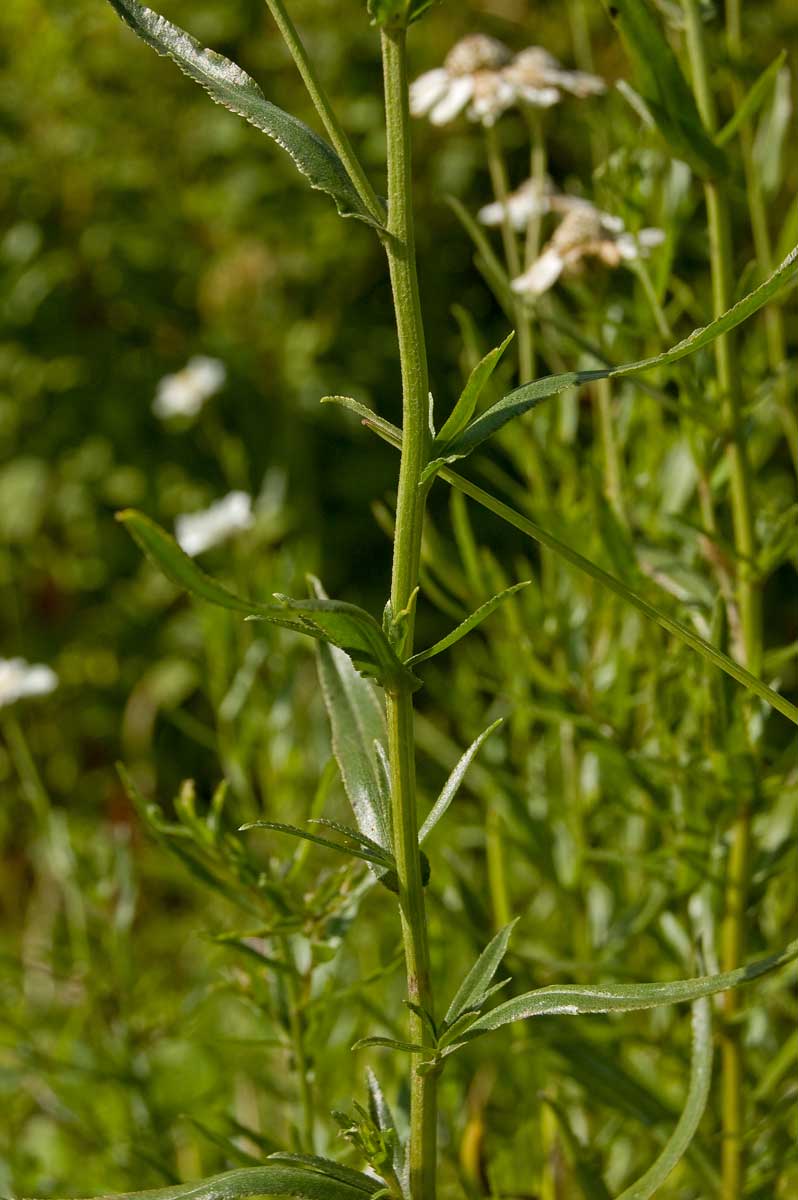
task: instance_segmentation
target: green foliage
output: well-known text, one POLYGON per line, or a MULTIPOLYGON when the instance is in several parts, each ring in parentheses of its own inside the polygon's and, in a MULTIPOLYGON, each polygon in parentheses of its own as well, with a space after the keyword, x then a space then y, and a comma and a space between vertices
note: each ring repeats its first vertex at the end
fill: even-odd
MULTIPOLYGON (((791 9, 771 0, 753 38, 727 45, 722 13, 704 12, 726 172, 733 295, 722 327, 714 325, 701 186, 722 168, 696 118, 679 21, 666 33, 661 11, 619 6, 643 98, 659 132, 614 90, 532 114, 549 175, 637 229, 658 226, 666 241, 628 271, 589 261, 531 306, 535 370, 519 373, 515 305, 499 236, 471 216, 492 198, 477 126, 412 129, 420 281, 433 391, 452 415, 425 451, 431 490, 421 548, 420 588, 380 629, 395 524, 395 460, 329 406, 315 406, 325 389, 395 446, 401 439, 395 333, 380 241, 318 203, 291 154, 276 155, 224 109, 251 109, 328 181, 337 206, 363 217, 363 196, 326 124, 328 145, 263 5, 171 0, 168 13, 201 39, 180 43, 222 106, 138 51, 96 0, 12 0, 0 14, 0 38, 14 50, 0 91, 0 578, 4 655, 51 663, 62 685, 54 694, 0 709, 0 1179, 3 1193, 41 1196, 163 1190, 166 1194, 408 1195, 410 1093, 422 1079, 438 1089, 439 1195, 718 1196, 723 1067, 707 1099, 710 1058, 705 999, 695 1002, 693 1055, 680 1009, 637 1010, 641 989, 689 975, 699 931, 712 978, 795 937, 794 256, 771 275, 798 240, 795 157, 789 156, 791 9), (435 1006, 409 999, 399 950, 401 894, 383 692, 375 679, 414 687, 410 663, 424 661, 424 688, 415 692, 419 837, 435 1006), (254 525, 195 561, 176 555, 168 530, 181 515, 238 488, 253 494, 254 525), (198 416, 159 421, 149 412, 157 381, 198 353, 222 358, 228 382, 198 416), (748 944, 727 955, 724 892, 740 811, 750 815, 749 882, 740 919, 748 944), (506 1005, 586 1003, 637 986, 635 1007, 619 1017, 515 1021, 506 1005), (736 542, 727 450, 737 436, 751 463, 755 553, 741 554, 736 542), (749 571, 762 598, 762 666, 746 663, 741 650, 736 590, 749 571), (743 400, 733 432, 711 358, 715 336, 734 334, 743 400), (440 1016, 459 981, 497 961, 459 1017, 440 1016), (167 571, 152 569, 113 521, 117 509, 167 571), (309 572, 358 605, 303 597, 309 572), (447 469, 444 455, 457 437, 476 483, 447 469), (497 954, 514 917, 510 981, 497 954), (472 1026, 507 1019, 488 1042, 472 1026), (539 404, 524 387, 557 385, 539 404)), ((743 1043, 745 1195, 778 1200, 793 1196, 793 965, 729 996, 723 1037, 743 1043)), ((412 33, 410 75, 441 64, 460 36, 484 31, 504 37, 513 52, 534 38, 562 59, 612 80, 625 71, 609 22, 577 2, 504 11, 499 25, 475 4, 435 9, 412 33)), ((376 36, 330 0, 290 0, 317 74, 380 191, 385 161, 376 36)), ((509 112, 496 128, 512 187, 529 174, 525 115, 509 112)), ((520 231, 521 261, 536 254, 555 229, 554 213, 520 231)), ((427 5, 397 5, 393 32, 427 5)))
POLYGON ((333 198, 341 216, 352 216, 373 225, 373 219, 357 193, 341 160, 328 144, 305 124, 268 101, 254 80, 238 66, 219 54, 205 48, 187 33, 135 0, 108 0, 120 16, 141 39, 160 54, 172 58, 184 73, 202 86, 215 101, 243 118, 272 139, 289 154, 298 170, 306 177, 312 188, 325 192, 333 198))

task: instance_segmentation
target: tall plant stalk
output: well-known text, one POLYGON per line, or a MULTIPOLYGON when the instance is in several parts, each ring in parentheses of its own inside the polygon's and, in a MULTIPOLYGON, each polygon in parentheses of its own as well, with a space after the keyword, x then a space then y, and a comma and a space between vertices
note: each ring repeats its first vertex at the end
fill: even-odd
MULTIPOLYGON (((740 625, 740 655, 746 667, 757 676, 761 671, 762 635, 761 588, 755 574, 754 560, 756 552, 750 466, 745 444, 739 371, 733 335, 726 334, 715 341, 716 370, 726 437, 735 548, 738 557, 736 594, 740 625)), ((741 1029, 737 1020, 740 1004, 737 995, 729 992, 723 1000, 726 1023, 722 1043, 722 1200, 737 1200, 742 1195, 744 1180, 744 1062, 741 1029)), ((721 958, 724 969, 743 954, 751 843, 751 798, 742 798, 730 834, 721 937, 721 958)), ((723 184, 709 178, 704 184, 709 232, 714 315, 728 308, 733 297, 730 213, 723 184)), ((709 133, 717 130, 716 104, 710 81, 705 41, 697 0, 684 0, 688 49, 698 110, 709 133)))
MULTIPOLYGON (((388 222, 385 242, 394 300, 403 391, 403 433, 392 566, 391 613, 394 620, 400 620, 401 654, 412 654, 414 597, 418 584, 426 488, 420 480, 428 455, 428 369, 417 276, 412 198, 410 128, 405 29, 389 27, 382 30, 382 54, 385 92, 388 182, 388 222)), ((413 695, 405 684, 387 691, 388 746, 391 774, 393 831, 409 1001, 434 1016, 424 895, 419 851, 416 797, 413 695)), ((437 1074, 417 1072, 422 1056, 412 1056, 409 1169, 411 1200, 432 1200, 435 1194, 437 1074)), ((417 1012, 410 1010, 410 1041, 429 1046, 430 1032, 417 1012)))

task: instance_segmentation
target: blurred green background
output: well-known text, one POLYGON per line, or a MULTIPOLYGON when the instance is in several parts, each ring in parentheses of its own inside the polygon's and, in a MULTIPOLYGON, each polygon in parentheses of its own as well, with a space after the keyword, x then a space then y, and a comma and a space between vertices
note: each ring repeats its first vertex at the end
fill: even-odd
MULTIPOLYGON (((252 988, 203 933, 219 926, 218 901, 193 884, 142 829, 113 767, 122 758, 167 809, 181 779, 193 777, 204 804, 223 771, 231 781, 236 813, 304 814, 329 753, 310 654, 288 637, 254 642, 248 629, 192 606, 144 562, 113 514, 134 505, 166 525, 237 487, 263 497, 255 529, 202 561, 258 596, 302 590, 305 571, 318 572, 329 592, 380 611, 389 582, 386 522, 396 458, 319 397, 346 393, 398 420, 398 375, 388 283, 378 242, 364 225, 339 219, 327 198, 308 190, 280 150, 135 41, 103 0, 4 0, 0 19, 0 654, 53 665, 61 682, 54 696, 17 707, 52 810, 44 833, 15 771, 11 742, 0 743, 0 931, 3 1022, 0 1069, 0 1189, 46 1195, 149 1186, 237 1163, 228 1145, 198 1131, 189 1117, 230 1134, 229 1116, 287 1145, 293 1087, 252 988), (158 381, 199 353, 223 360, 229 380, 194 423, 164 424, 151 411, 158 381), (229 718, 218 715, 237 678, 248 698, 229 718)), ((542 872, 550 930, 530 928, 525 964, 535 975, 593 957, 601 921, 620 921, 614 968, 649 971, 667 940, 661 929, 641 951, 624 941, 672 905, 680 912, 723 831, 723 785, 707 784, 698 816, 684 828, 684 787, 708 770, 700 752, 715 700, 701 700, 685 743, 677 735, 686 696, 708 695, 703 668, 614 609, 616 657, 580 629, 603 598, 561 588, 558 615, 527 609, 540 624, 540 669, 515 682, 523 700, 538 703, 512 746, 492 759, 496 775, 521 765, 523 782, 513 791, 513 889, 523 907, 542 872), (616 749, 579 750, 579 724, 544 752, 561 762, 576 753, 585 823, 600 797, 612 800, 592 832, 546 820, 562 810, 539 748, 558 736, 546 693, 563 653, 572 672, 595 672, 594 726, 617 732, 616 749), (595 878, 573 883, 573 845, 609 848, 634 825, 639 845, 666 859, 678 826, 684 856, 649 917, 632 912, 634 894, 651 881, 595 878), (634 705, 658 692, 669 728, 654 735, 634 705), (561 893, 586 917, 586 941, 570 946, 567 909, 554 919, 561 893), (647 745, 651 761, 630 767, 626 752, 647 745)), ((435 397, 446 412, 469 364, 459 305, 484 350, 503 338, 507 321, 473 264, 471 244, 444 201, 451 192, 472 211, 492 197, 480 136, 463 121, 442 132, 417 122, 416 153, 421 279, 435 397)), ((438 64, 457 37, 480 28, 518 48, 535 41, 572 64, 574 39, 590 34, 597 69, 612 82, 628 70, 601 4, 547 0, 448 1, 417 27, 411 43, 414 74, 438 64)), ((594 157, 621 152, 596 185, 657 224, 665 214, 662 149, 641 139, 635 115, 613 90, 594 104, 565 103, 548 123, 551 175, 591 194, 594 157)), ((622 397, 621 427, 640 535, 695 572, 680 579, 709 620, 713 604, 689 527, 694 486, 677 426, 622 397)), ((378 188, 385 168, 378 49, 361 0, 292 0, 291 11, 378 188)), ((163 13, 245 67, 279 105, 314 123, 304 92, 261 0, 162 0, 163 13)), ((513 630, 455 676, 435 667, 421 706, 441 705, 424 738, 433 785, 448 755, 439 738, 475 736, 489 702, 512 705, 513 630)), ((542 418, 547 456, 564 471, 559 526, 608 563, 595 523, 596 458, 588 411, 571 396, 542 418)), ((770 922, 760 940, 778 944, 794 903, 796 773, 786 724, 767 724, 775 824, 762 825, 762 844, 780 865, 759 881, 770 922)), ((555 303, 554 316, 619 357, 642 357, 654 335, 630 279, 603 276, 555 303)), ((467 946, 488 909, 486 876, 466 886, 481 827, 476 817, 454 846, 433 911, 441 955, 454 928, 467 946)), ((322 1110, 345 1106, 360 1083, 345 1050, 381 1006, 379 983, 359 989, 349 1017, 320 1016, 312 1036, 337 1048, 317 1071, 322 1110)), ((680 334, 709 312, 704 225, 696 190, 676 214, 680 334)), ((798 16, 793 0, 746 4, 751 43, 749 81, 786 46, 794 77, 798 16)), ((653 1130, 663 1113, 633 1097, 601 1111, 592 1148, 619 1180, 642 1150, 622 1126, 635 1113, 653 1130)), ((766 399, 752 443, 760 447, 763 529, 795 503, 794 486, 766 399)), ((379 899, 349 943, 348 986, 392 960, 396 936, 389 899, 379 899)), ((767 590, 769 647, 781 649, 798 639, 794 538, 767 590)), ((539 1137, 517 1112, 519 1087, 545 1084, 522 1060, 517 1081, 499 1094, 495 1151, 511 1176, 516 1146, 539 1137)), ((792 125, 770 208, 776 241, 793 231, 798 161, 792 125)), ((541 564, 521 539, 475 516, 475 529, 513 580, 541 564)), ((764 1197, 791 1186, 788 1116, 762 1148, 764 1197)), ((781 1026, 748 1030, 763 1065, 788 1036, 795 996, 779 1000, 781 1026)), ((468 542, 436 490, 431 515, 454 565, 468 542)), ((512 117, 501 128, 514 183, 526 173, 527 129, 512 117)), ((754 280, 741 182, 733 178, 741 287, 754 280)), ((581 350, 552 326, 540 346, 547 370, 574 363, 581 350)), ((454 1114, 448 1154, 456 1161, 466 1083, 455 1073, 445 1099, 454 1114)), ((639 1077, 657 1078, 655 1023, 637 1046, 639 1077)), ((684 1076, 683 1041, 658 1100, 677 1105, 684 1076)), ((428 607, 421 617, 422 641, 440 632, 451 619, 428 607)), ((755 330, 747 342, 746 372, 761 373, 764 354, 755 330)), ((794 656, 780 665, 786 690, 796 690, 794 656)), ((794 302, 786 323, 795 373, 794 302)), ((573 1050, 568 1074, 583 1101, 573 1050)), ((510 474, 518 466, 506 446, 501 461, 510 474)), ((697 1196, 690 1179, 673 1196, 697 1196)), ((718 71, 727 68, 717 32, 718 71)))

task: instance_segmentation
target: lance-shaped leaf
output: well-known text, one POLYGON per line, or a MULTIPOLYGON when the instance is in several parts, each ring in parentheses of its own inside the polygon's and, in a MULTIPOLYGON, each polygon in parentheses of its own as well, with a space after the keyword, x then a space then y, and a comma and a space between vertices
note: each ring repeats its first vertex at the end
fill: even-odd
POLYGON ((319 1156, 309 1154, 284 1152, 280 1151, 268 1155, 268 1162, 303 1168, 359 1190, 370 1196, 377 1189, 378 1181, 355 1170, 319 1156))
POLYGON ((709 324, 695 330, 687 337, 663 353, 639 361, 618 366, 549 376, 520 386, 481 414, 439 452, 440 461, 452 462, 467 455, 510 420, 530 410, 546 399, 574 386, 606 378, 631 376, 650 369, 668 366, 709 345, 718 337, 730 331, 772 300, 781 291, 794 281, 798 272, 798 245, 789 253, 781 264, 762 284, 709 324))
MULTIPOLYGON (((798 939, 779 953, 737 969, 719 974, 661 983, 589 985, 575 984, 548 986, 506 1001, 477 1019, 467 1030, 468 1040, 526 1018, 544 1016, 561 1016, 638 1011, 675 1003, 689 1002, 740 986, 775 970, 798 958, 798 939)), ((452 1053, 459 1046, 451 1046, 444 1053, 452 1053)))
POLYGON ((379 1082, 371 1068, 367 1068, 366 1074, 369 1097, 368 1106, 370 1116, 377 1128, 384 1132, 393 1131, 395 1135, 393 1143, 392 1159, 394 1169, 400 1179, 404 1179, 405 1169, 405 1158, 404 1149, 398 1135, 395 1119, 379 1082))
MULTIPOLYGON (((442 479, 529 537, 550 549, 560 557, 604 586, 694 651, 798 725, 798 708, 756 676, 685 625, 651 604, 641 595, 544 528, 448 467, 442 467, 440 473, 442 479)), ((363 422, 394 448, 401 449, 402 434, 400 429, 375 414, 374 419, 366 418, 363 422)))
POLYGON ((406 662, 406 666, 412 666, 425 661, 448 649, 477 627, 500 606, 503 601, 516 592, 528 586, 531 581, 526 580, 512 586, 494 596, 472 613, 460 624, 447 635, 429 648, 414 655, 406 662))
POLYGON ((452 771, 439 796, 419 830, 418 840, 420 846, 448 809, 454 798, 470 764, 484 742, 502 723, 503 719, 499 718, 480 734, 461 757, 452 771))
POLYGON ((688 1149, 697 1130, 708 1101, 712 1071, 712 1047, 711 1008, 708 999, 704 998, 694 1002, 692 1013, 693 1031, 693 1042, 690 1083, 686 1102, 674 1131, 656 1160, 640 1179, 622 1192, 617 1200, 649 1200, 665 1181, 688 1149))
POLYGON ((277 594, 281 609, 253 613, 253 619, 264 619, 285 625, 285 613, 290 617, 292 629, 300 625, 303 631, 321 641, 330 642, 346 653, 360 672, 375 678, 386 687, 403 685, 415 690, 422 684, 405 665, 401 663, 378 622, 366 611, 350 603, 320 597, 300 600, 277 594))
POLYGON ((759 76, 746 94, 733 115, 717 135, 715 139, 718 145, 725 145, 743 125, 755 116, 776 84, 780 72, 787 58, 787 50, 782 50, 775 59, 759 76))
POLYGON ((445 422, 433 445, 433 456, 436 446, 443 446, 465 428, 471 419, 482 392, 493 373, 506 349, 515 335, 513 330, 500 345, 489 352, 474 368, 453 410, 445 422))
POLYGON ((682 72, 677 59, 661 29, 659 21, 649 0, 607 0, 608 12, 616 25, 634 66, 637 79, 637 86, 660 131, 676 156, 687 162, 705 179, 726 174, 727 166, 724 154, 710 137, 703 124, 692 92, 682 72))
POLYGON ((317 664, 322 693, 331 725, 333 750, 358 829, 392 857, 390 800, 375 745, 384 743, 387 735, 384 711, 381 700, 371 683, 356 671, 348 657, 336 647, 319 642, 317 649, 317 664))
MULTIPOLYGON (((318 1159, 318 1166, 305 1163, 296 1166, 279 1162, 232 1170, 202 1180, 171 1186, 128 1193, 118 1193, 113 1200, 245 1200, 250 1197, 263 1196, 291 1197, 295 1200, 363 1200, 383 1189, 382 1181, 354 1172, 345 1180, 339 1176, 340 1169, 335 1163, 329 1166, 338 1168, 333 1175, 327 1167, 327 1160, 318 1159)), ((101 1200, 112 1200, 109 1196, 101 1200)))
POLYGON ((125 510, 117 516, 142 548, 169 579, 199 599, 235 611, 247 614, 250 619, 262 620, 333 644, 350 656, 358 670, 377 679, 387 687, 401 683, 416 690, 421 682, 401 663, 380 626, 372 616, 355 605, 318 596, 314 599, 295 599, 279 595, 277 604, 265 604, 239 597, 201 570, 168 533, 144 515, 134 510, 125 510))
POLYGON ((352 1050, 362 1049, 374 1046, 388 1048, 411 1054, 431 1052, 431 1048, 417 1043, 404 1041, 382 1036, 371 1036, 359 1040, 352 1045, 352 1050))
POLYGON ((511 935, 518 919, 516 918, 499 931, 488 944, 462 982, 454 996, 445 1015, 444 1021, 446 1026, 452 1026, 465 1012, 478 1010, 484 1003, 493 978, 506 952, 511 935))
POLYGON ((357 839, 352 832, 348 835, 356 845, 345 845, 332 840, 288 824, 263 820, 258 820, 239 826, 240 831, 263 828, 290 835, 338 852, 348 854, 385 869, 391 869, 395 865, 392 857, 368 838, 357 839))
POLYGON ((298 170, 306 177, 312 188, 325 192, 332 197, 341 215, 355 217, 379 228, 358 194, 339 156, 328 143, 304 123, 268 101, 255 81, 237 65, 216 52, 205 48, 187 33, 136 0, 109 0, 117 13, 136 34, 159 54, 170 57, 184 73, 202 86, 214 101, 240 116, 267 135, 289 154, 298 170))

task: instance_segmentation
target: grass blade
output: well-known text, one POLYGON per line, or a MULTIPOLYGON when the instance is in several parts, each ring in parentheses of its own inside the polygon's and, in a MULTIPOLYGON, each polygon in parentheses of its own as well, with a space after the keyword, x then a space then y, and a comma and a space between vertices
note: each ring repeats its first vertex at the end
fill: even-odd
POLYGON ((712 1072, 712 1051, 711 1008, 708 998, 702 998, 693 1004, 693 1045, 689 1091, 683 1111, 671 1136, 656 1160, 640 1179, 622 1192, 617 1200, 649 1200, 664 1182, 686 1152, 697 1130, 707 1104, 712 1072))

